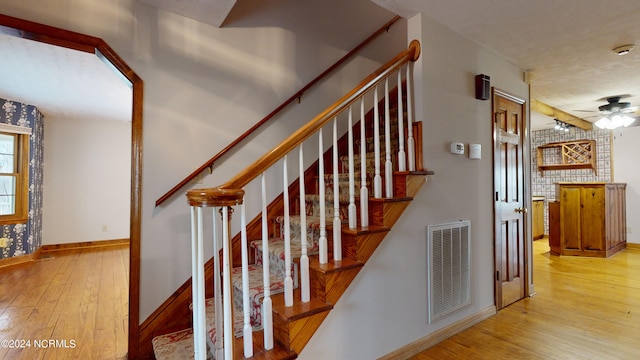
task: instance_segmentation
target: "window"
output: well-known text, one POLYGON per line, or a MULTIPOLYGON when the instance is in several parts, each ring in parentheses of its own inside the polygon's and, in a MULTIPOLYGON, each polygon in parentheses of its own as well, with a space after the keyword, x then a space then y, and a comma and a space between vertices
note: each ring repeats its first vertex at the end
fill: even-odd
POLYGON ((29 170, 28 166, 29 152, 29 135, 4 132, 0 132, 0 224, 13 224, 26 222, 28 218, 28 194, 29 170))

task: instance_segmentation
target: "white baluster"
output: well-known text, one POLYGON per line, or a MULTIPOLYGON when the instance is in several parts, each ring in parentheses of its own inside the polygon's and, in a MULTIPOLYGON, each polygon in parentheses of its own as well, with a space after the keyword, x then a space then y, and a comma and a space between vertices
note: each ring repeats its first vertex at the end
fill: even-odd
POLYGON ((243 315, 244 319, 243 333, 244 355, 246 358, 253 357, 252 327, 250 320, 250 304, 249 289, 248 258, 248 248, 246 226, 246 221, 245 206, 244 201, 241 207, 241 241, 242 275, 243 307, 243 315))
POLYGON ((368 196, 366 164, 367 160, 366 145, 366 138, 364 101, 364 97, 362 97, 360 103, 360 116, 361 146, 360 150, 361 172, 360 204, 361 214, 361 227, 368 227, 368 196))
POLYGON ((229 235, 229 208, 226 206, 222 206, 222 235, 223 257, 223 285, 224 331, 224 359, 233 359, 233 343, 234 335, 233 324, 231 278, 230 238, 229 235))
POLYGON ((378 97, 377 84, 374 88, 374 121, 374 162, 375 166, 374 181, 374 197, 378 198, 382 198, 382 180, 380 172, 380 141, 379 116, 378 97))
POLYGON ((398 171, 406 171, 406 159, 404 139, 404 122, 403 118, 404 114, 403 102, 402 79, 402 74, 400 70, 398 70, 397 77, 398 101, 397 111, 398 131, 399 144, 398 159, 398 171))
POLYGON ((408 63, 407 66, 406 81, 407 101, 407 123, 408 137, 407 141, 408 155, 408 159, 409 171, 416 171, 415 162, 415 141, 413 135, 413 116, 412 118, 413 113, 412 102, 413 92, 411 86, 411 79, 412 75, 411 68, 411 63, 408 63))
POLYGON ((325 196, 324 161, 323 136, 321 128, 319 131, 319 194, 320 230, 319 249, 319 264, 326 264, 328 261, 328 255, 326 231, 325 196))
POLYGON ((340 177, 338 173, 338 119, 336 116, 333 120, 333 260, 342 260, 342 243, 340 239, 342 230, 342 222, 340 219, 340 177))
POLYGON ((285 306, 289 307, 293 305, 293 283, 291 267, 292 267, 291 256, 291 242, 289 204, 288 177, 287 156, 286 154, 283 159, 283 176, 284 188, 283 192, 284 196, 284 233, 285 259, 285 273, 284 286, 285 306))
POLYGON ((340 190, 339 192, 338 157, 337 116, 333 123, 333 189, 334 187, 333 195, 334 205, 333 228, 333 240, 334 260, 338 261, 342 259, 341 246, 341 228, 340 209, 339 200, 340 190))
POLYGON ((385 80, 385 196, 389 198, 393 197, 392 182, 392 173, 391 150, 390 122, 389 90, 389 81, 388 76, 385 80))
POLYGON ((354 158, 353 139, 352 108, 350 105, 348 116, 348 149, 349 171, 349 208, 348 206, 349 228, 354 230, 357 226, 357 208, 355 204, 355 189, 354 158))
POLYGON ((299 150, 299 177, 300 217, 301 247, 300 268, 301 294, 301 302, 310 302, 310 291, 309 268, 309 260, 307 252, 307 230, 306 213, 305 188, 303 147, 301 143, 299 150))
POLYGON ((263 271, 263 280, 264 296, 262 306, 262 321, 264 329, 264 346, 267 351, 274 347, 273 337, 272 302, 270 294, 270 283, 269 260, 269 240, 268 235, 267 212, 266 183, 265 173, 262 173, 261 178, 262 211, 262 249, 263 271))
POLYGON ((222 289, 221 280, 222 282, 220 263, 220 257, 221 243, 220 236, 217 224, 218 220, 217 208, 213 206, 212 211, 213 252, 214 296, 214 310, 215 318, 216 340, 214 351, 216 359, 223 359, 224 355, 223 337, 224 315, 222 301, 222 289))
POLYGON ((203 246, 203 230, 202 207, 191 207, 192 247, 192 296, 194 337, 194 359, 199 360, 206 359, 206 321, 204 298, 204 269, 203 246))

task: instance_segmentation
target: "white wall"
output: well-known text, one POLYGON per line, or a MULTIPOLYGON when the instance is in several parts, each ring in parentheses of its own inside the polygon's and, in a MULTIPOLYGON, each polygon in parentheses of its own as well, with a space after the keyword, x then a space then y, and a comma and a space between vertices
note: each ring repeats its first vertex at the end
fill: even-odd
POLYGON ((119 239, 129 238, 130 212, 131 144, 131 123, 88 119, 49 118, 45 117, 45 123, 43 219, 43 245, 119 239))
MULTIPOLYGON (((277 2, 245 1, 237 3, 224 27, 218 28, 129 0, 61 0, 53 2, 0 0, 0 13, 103 38, 144 81, 144 99, 141 258, 141 291, 140 322, 144 320, 190 276, 189 215, 183 190, 159 209, 154 206, 157 199, 186 176, 394 16, 367 0, 304 2, 294 0, 277 2)), ((278 118, 251 138, 248 144, 234 153, 232 161, 221 161, 199 187, 214 186, 223 182, 270 149, 286 135, 336 100, 363 78, 406 46, 406 23, 400 22, 363 52, 356 62, 351 62, 332 80, 305 94, 301 104, 292 105, 278 118)))
POLYGON ((632 127, 614 130, 613 133, 614 138, 613 143, 613 181, 627 183, 626 194, 626 200, 627 238, 627 242, 636 244, 640 243, 640 228, 638 220, 640 217, 640 168, 633 165, 637 163, 637 157, 640 141, 640 126, 632 127))
POLYGON ((436 172, 424 186, 390 233, 370 259, 302 352, 299 359, 372 359, 382 356, 448 325, 494 305, 494 288, 492 150, 492 121, 490 101, 475 100, 474 75, 481 73, 490 75, 492 85, 525 99, 529 97, 527 85, 522 81, 522 73, 520 69, 426 17, 417 16, 409 21, 409 39, 420 38, 422 46, 422 55, 416 66, 416 73, 419 78, 416 87, 422 91, 417 102, 419 116, 424 122, 424 156, 427 167, 436 172), (455 221, 468 218, 472 225, 472 305, 432 324, 427 324, 426 229, 428 225, 455 221), (467 156, 452 155, 448 150, 451 141, 482 144, 482 160, 469 160, 467 156))

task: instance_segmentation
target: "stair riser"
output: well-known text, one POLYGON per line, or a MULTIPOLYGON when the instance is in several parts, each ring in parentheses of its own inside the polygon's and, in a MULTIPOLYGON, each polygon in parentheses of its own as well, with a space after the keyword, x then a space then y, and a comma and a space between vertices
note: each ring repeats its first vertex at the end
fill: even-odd
POLYGON ((421 187, 425 184, 427 180, 425 175, 412 175, 407 172, 398 172, 394 174, 393 178, 394 186, 394 195, 397 197, 409 197, 413 198, 418 192, 421 187))
POLYGON ((298 320, 293 320, 287 321, 277 316, 274 316, 274 338, 282 344, 287 350, 300 353, 317 329, 325 319, 329 312, 325 311, 314 315, 308 316, 298 320))
POLYGON ((311 296, 319 298, 331 304, 336 304, 341 296, 359 272, 361 267, 350 269, 343 271, 327 274, 314 271, 311 274, 311 296))
POLYGON ((401 201, 386 202, 385 199, 372 199, 369 204, 370 219, 369 220, 371 225, 383 226, 388 227, 392 227, 402 214, 411 201, 409 197, 408 199, 401 201))
POLYGON ((366 262, 374 252, 385 237, 388 231, 383 232, 379 232, 362 235, 358 235, 344 234, 342 239, 343 245, 343 255, 351 259, 363 262, 366 262))

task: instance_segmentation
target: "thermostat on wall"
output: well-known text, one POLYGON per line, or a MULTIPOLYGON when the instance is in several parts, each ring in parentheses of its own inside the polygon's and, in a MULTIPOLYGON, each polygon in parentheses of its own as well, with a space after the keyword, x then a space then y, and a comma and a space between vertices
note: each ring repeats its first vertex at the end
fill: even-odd
POLYGON ((454 142, 450 144, 452 145, 451 146, 450 150, 452 154, 464 154, 465 150, 465 147, 463 143, 455 142, 454 142))

